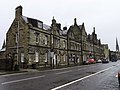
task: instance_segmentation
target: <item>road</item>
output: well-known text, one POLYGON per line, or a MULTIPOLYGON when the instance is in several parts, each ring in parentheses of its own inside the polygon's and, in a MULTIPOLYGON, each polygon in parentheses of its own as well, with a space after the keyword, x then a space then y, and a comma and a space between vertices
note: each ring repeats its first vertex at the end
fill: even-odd
POLYGON ((0 90, 120 90, 118 86, 118 81, 116 76, 117 74, 120 70, 120 61, 116 61, 118 62, 111 62, 107 64, 98 63, 98 64, 85 65, 72 67, 59 69, 50 70, 46 71, 30 73, 23 73, 15 74, 1 75, 0 78, 0 90))

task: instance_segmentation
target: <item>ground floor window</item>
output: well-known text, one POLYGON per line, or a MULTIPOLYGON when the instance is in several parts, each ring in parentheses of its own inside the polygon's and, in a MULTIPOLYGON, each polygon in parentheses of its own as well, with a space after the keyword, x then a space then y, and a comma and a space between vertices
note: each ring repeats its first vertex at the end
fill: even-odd
POLYGON ((49 62, 48 61, 48 53, 45 53, 45 63, 49 62))
POLYGON ((24 53, 21 53, 21 62, 24 62, 24 53))
POLYGON ((35 62, 39 62, 39 53, 37 52, 35 52, 35 62))
POLYGON ((60 55, 58 55, 57 58, 58 62, 57 62, 59 65, 60 61, 60 55))
POLYGON ((64 63, 66 60, 66 54, 64 54, 64 63))

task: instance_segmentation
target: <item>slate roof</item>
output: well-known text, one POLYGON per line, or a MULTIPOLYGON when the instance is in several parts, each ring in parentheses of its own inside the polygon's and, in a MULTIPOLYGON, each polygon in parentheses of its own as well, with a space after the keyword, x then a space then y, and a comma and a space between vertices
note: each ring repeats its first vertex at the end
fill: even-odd
POLYGON ((33 25, 33 27, 37 27, 38 29, 38 22, 42 24, 44 26, 42 28, 45 30, 49 30, 50 28, 50 26, 45 24, 43 24, 43 22, 39 20, 31 18, 24 16, 21 17, 26 21, 24 22, 29 23, 33 25))

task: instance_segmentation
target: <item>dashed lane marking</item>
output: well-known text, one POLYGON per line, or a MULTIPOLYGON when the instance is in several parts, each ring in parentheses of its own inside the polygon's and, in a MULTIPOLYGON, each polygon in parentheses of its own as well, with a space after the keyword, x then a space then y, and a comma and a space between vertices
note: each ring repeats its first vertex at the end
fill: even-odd
POLYGON ((18 75, 26 74, 26 72, 22 73, 18 73, 10 74, 1 75, 0 78, 3 77, 11 76, 18 75))
POLYGON ((81 68, 79 69, 77 70, 79 71, 87 68, 81 68))
POLYGON ((67 73, 73 71, 71 70, 62 72, 55 73, 58 74, 62 74, 67 73))
POLYGON ((28 78, 17 80, 6 82, 0 84, 4 85, 14 83, 23 81, 35 79, 45 77, 45 75, 41 75, 43 76, 40 76, 28 78))

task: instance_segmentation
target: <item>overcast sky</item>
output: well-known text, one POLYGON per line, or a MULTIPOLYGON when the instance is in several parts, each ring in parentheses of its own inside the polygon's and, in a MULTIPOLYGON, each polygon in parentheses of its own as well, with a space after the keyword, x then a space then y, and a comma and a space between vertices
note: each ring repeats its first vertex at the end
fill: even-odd
POLYGON ((120 0, 0 0, 0 49, 6 36, 6 33, 11 25, 15 16, 15 8, 20 5, 23 7, 23 15, 29 17, 37 19, 43 21, 43 23, 50 25, 53 17, 54 16, 57 22, 62 24, 62 26, 68 26, 73 25, 74 21, 74 18, 77 18, 77 24, 81 25, 84 21, 87 34, 91 34, 93 30, 93 27, 96 27, 96 34, 98 35, 98 39, 101 39, 101 42, 104 44, 108 44, 110 49, 113 50, 115 50, 116 46, 116 36, 118 40, 118 45, 120 41, 120 0))

